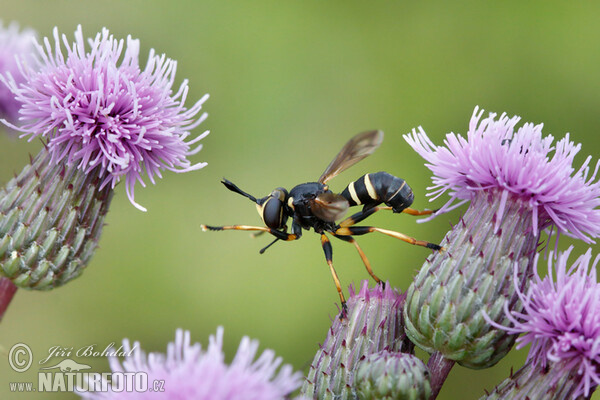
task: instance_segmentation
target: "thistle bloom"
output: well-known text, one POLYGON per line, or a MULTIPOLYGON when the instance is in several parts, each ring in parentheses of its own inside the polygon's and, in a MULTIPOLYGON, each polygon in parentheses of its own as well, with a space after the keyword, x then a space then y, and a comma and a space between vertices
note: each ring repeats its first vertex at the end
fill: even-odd
MULTIPOLYGON (((581 256, 569 267, 566 265, 573 246, 559 255, 556 260, 550 259, 548 263, 548 275, 542 279, 536 271, 527 292, 518 291, 519 297, 525 308, 521 313, 505 309, 512 326, 496 326, 514 335, 523 334, 517 340, 517 349, 531 344, 528 361, 531 365, 529 374, 524 379, 536 380, 539 375, 549 376, 549 386, 553 385, 561 378, 572 377, 560 386, 568 385, 574 397, 582 395, 587 397, 600 382, 600 284, 597 280, 596 271, 600 256, 596 257, 590 268, 592 257, 591 249, 581 256)), ((522 390, 521 385, 517 385, 513 390, 522 390)))
POLYGON ((187 158, 200 150, 202 145, 193 146, 209 132, 190 138, 190 132, 206 118, 206 114, 197 115, 208 96, 205 96, 188 109, 184 105, 188 92, 187 80, 183 82, 174 95, 172 90, 176 71, 176 62, 151 50, 144 70, 139 67, 139 41, 128 37, 126 43, 113 37, 106 28, 88 41, 89 47, 87 51, 80 25, 75 32, 75 42, 70 44, 66 35, 59 36, 58 30, 54 28, 54 50, 47 37, 42 45, 36 42, 37 57, 34 65, 21 64, 20 74, 6 73, 1 80, 7 85, 21 105, 20 113, 23 124, 18 126, 5 122, 31 140, 37 137, 47 138, 47 151, 52 155, 52 162, 73 165, 85 173, 95 172, 100 178, 100 188, 107 186, 113 187, 124 177, 128 199, 138 208, 146 210, 134 201, 134 185, 138 182, 144 187, 143 172, 153 184, 163 169, 179 172, 186 172, 205 167, 205 163, 191 164, 187 158), (66 58, 61 50, 61 38, 66 51, 66 58))
POLYGON ((485 315, 500 325, 507 325, 507 318, 503 312, 504 306, 516 311, 520 308, 518 290, 524 290, 533 269, 533 262, 540 240, 540 231, 549 228, 590 242, 600 234, 600 182, 596 180, 599 163, 590 175, 590 156, 577 171, 572 165, 575 156, 582 147, 570 141, 568 135, 553 146, 553 137, 542 137, 542 125, 525 124, 517 130, 518 117, 508 118, 504 113, 498 120, 493 113, 481 120, 483 112, 476 108, 470 123, 467 138, 451 133, 446 136, 445 147, 433 145, 421 128, 404 138, 428 162, 427 166, 433 173, 433 197, 449 192, 450 199, 435 215, 448 211, 470 200, 467 211, 442 242, 446 250, 432 255, 426 262, 408 291, 405 309, 406 332, 410 339, 425 350, 440 353, 446 358, 472 368, 483 368, 493 365, 507 353, 514 343, 515 337, 485 322, 485 315), (515 262, 519 267, 516 282, 512 279, 515 262))
MULTIPOLYGON (((30 29, 25 29, 19 32, 19 27, 17 23, 13 22, 6 27, 0 22, 0 74, 10 74, 14 76, 17 84, 23 83, 24 79, 18 72, 17 56, 21 59, 21 62, 30 62, 34 47, 34 39, 36 35, 34 31, 30 29)), ((20 103, 16 100, 14 95, 8 87, 0 82, 0 118, 5 118, 10 121, 16 121, 18 117, 18 111, 20 107, 20 103)))
POLYGON ((202 146, 191 147, 209 132, 189 140, 191 130, 206 118, 206 114, 197 115, 207 95, 187 110, 184 105, 188 91, 187 81, 183 82, 176 94, 171 93, 177 63, 151 51, 145 68, 141 70, 138 64, 139 42, 128 37, 126 41, 114 39, 105 28, 85 45, 81 27, 77 28, 72 45, 54 29, 54 50, 47 37, 41 45, 36 42, 37 58, 31 63, 22 61, 18 75, 8 72, 0 77, 21 104, 21 127, 2 121, 30 138, 40 137, 48 141, 40 152, 23 171, 0 190, 0 274, 22 288, 47 289, 59 286, 80 275, 96 249, 115 185, 124 177, 128 198, 138 209, 146 210, 134 202, 134 186, 137 181, 144 185, 142 174, 144 170, 151 182, 165 169, 182 173, 203 167, 205 163, 191 164, 186 157, 198 151, 202 146), (61 50, 61 38, 66 51, 66 58, 61 50))
POLYGON ((149 384, 157 380, 164 382, 164 392, 141 392, 113 389, 110 384, 104 383, 108 388, 106 392, 86 392, 81 389, 77 392, 82 398, 95 400, 110 399, 136 399, 243 400, 259 400, 282 399, 300 386, 302 377, 299 372, 293 373, 291 365, 280 366, 283 360, 275 355, 272 350, 266 350, 255 360, 259 342, 244 337, 230 366, 224 362, 223 345, 223 328, 219 327, 215 336, 210 336, 208 348, 204 351, 199 343, 191 344, 189 331, 177 330, 174 342, 168 344, 166 354, 156 353, 147 354, 140 350, 138 341, 131 345, 127 338, 123 342, 124 353, 132 353, 121 363, 116 357, 110 356, 109 361, 112 372, 146 373, 149 384))
POLYGON ((341 400, 355 398, 357 389, 354 384, 354 374, 360 360, 369 355, 385 350, 396 353, 412 353, 413 347, 404 332, 402 320, 402 305, 405 298, 404 294, 399 293, 386 284, 384 289, 380 284, 370 290, 366 279, 357 294, 350 285, 347 318, 341 319, 335 318, 326 338, 314 358, 309 370, 308 376, 300 393, 311 398, 335 398, 341 400))
POLYGON ((496 121, 496 114, 490 113, 489 117, 481 120, 483 112, 476 107, 471 120, 466 141, 462 136, 451 133, 446 136, 445 147, 439 147, 433 144, 421 128, 404 137, 412 147, 428 162, 427 166, 433 173, 432 200, 449 191, 450 198, 435 215, 451 210, 473 199, 483 191, 495 191, 500 200, 496 215, 496 228, 502 219, 507 203, 519 200, 526 204, 532 221, 531 227, 534 235, 548 226, 554 225, 559 233, 566 233, 591 244, 600 233, 600 181, 594 182, 600 165, 598 161, 592 175, 588 178, 591 156, 587 157, 582 166, 576 172, 572 165, 575 157, 582 145, 570 141, 568 134, 554 145, 552 136, 542 137, 542 124, 526 123, 515 132, 515 127, 521 118, 515 116, 509 119, 505 113, 496 121))

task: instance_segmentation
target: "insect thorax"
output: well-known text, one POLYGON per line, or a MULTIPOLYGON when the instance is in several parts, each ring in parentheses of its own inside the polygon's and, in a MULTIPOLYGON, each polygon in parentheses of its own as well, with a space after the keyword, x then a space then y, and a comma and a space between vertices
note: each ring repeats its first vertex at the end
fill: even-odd
POLYGON ((293 213, 294 219, 302 228, 307 229, 313 228, 319 232, 325 230, 333 229, 335 223, 324 221, 314 215, 310 204, 317 196, 330 191, 327 185, 317 182, 308 182, 296 186, 290 190, 287 204, 293 213))

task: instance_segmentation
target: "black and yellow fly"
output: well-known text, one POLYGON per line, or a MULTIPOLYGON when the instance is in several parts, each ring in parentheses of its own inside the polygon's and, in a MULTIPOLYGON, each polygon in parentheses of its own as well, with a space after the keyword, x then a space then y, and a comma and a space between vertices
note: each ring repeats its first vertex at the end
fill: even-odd
POLYGON ((303 183, 292 188, 290 192, 281 187, 275 189, 267 196, 258 199, 243 191, 230 181, 223 179, 222 183, 230 190, 248 198, 256 204, 258 212, 266 226, 231 225, 218 227, 214 226, 202 225, 202 230, 237 230, 267 232, 275 236, 275 240, 261 250, 261 254, 270 246, 278 240, 291 241, 299 239, 302 234, 302 229, 313 230, 321 235, 321 243, 344 310, 346 306, 340 283, 332 262, 332 246, 325 232, 344 241, 351 243, 355 246, 368 272, 377 283, 382 282, 373 272, 366 256, 353 237, 373 232, 379 232, 415 245, 423 246, 435 250, 442 250, 439 245, 415 239, 399 232, 370 226, 354 226, 379 210, 390 210, 396 213, 406 213, 412 215, 423 215, 432 214, 430 210, 420 211, 410 208, 414 198, 412 190, 404 180, 385 172, 369 173, 350 183, 341 194, 333 193, 326 183, 341 172, 373 153, 383 142, 383 132, 376 130, 361 133, 352 138, 341 150, 316 182, 303 183), (337 223, 345 214, 349 207, 358 205, 364 206, 361 211, 337 223), (291 233, 287 233, 287 218, 292 218, 291 233))

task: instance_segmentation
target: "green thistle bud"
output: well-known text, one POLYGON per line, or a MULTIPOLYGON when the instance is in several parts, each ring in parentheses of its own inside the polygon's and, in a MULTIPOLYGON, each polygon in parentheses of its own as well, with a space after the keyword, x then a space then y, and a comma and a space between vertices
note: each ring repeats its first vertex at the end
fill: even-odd
POLYGON ((113 191, 109 184, 100 190, 99 167, 88 173, 73 166, 66 166, 51 162, 51 156, 45 147, 23 170, 4 187, 0 189, 0 274, 9 279, 17 286, 23 288, 43 290, 59 286, 80 275, 96 249, 113 191))
POLYGON ((523 288, 531 270, 537 244, 537 237, 532 234, 532 219, 526 203, 515 197, 502 206, 503 199, 499 192, 493 191, 482 191, 476 196, 459 224, 455 226, 442 243, 446 251, 432 255, 427 261, 408 290, 404 309, 407 335, 415 344, 429 352, 439 351, 446 358, 471 368, 486 368, 498 362, 513 347, 516 337, 493 327, 485 321, 484 312, 492 320, 501 325, 511 324, 503 312, 505 304, 513 311, 521 308, 516 290, 523 288), (516 288, 514 273, 516 263, 519 267, 518 284, 516 288), (503 206, 503 218, 497 222, 497 210, 503 206))
POLYGON ((580 381, 576 371, 571 369, 571 373, 564 373, 570 369, 565 362, 544 367, 540 364, 535 365, 532 361, 528 361, 525 365, 495 388, 493 392, 480 398, 480 400, 523 400, 527 399, 546 400, 581 400, 590 398, 583 395, 579 389, 580 381))
POLYGON ((405 296, 390 288, 387 283, 384 289, 380 284, 372 289, 368 289, 368 282, 364 281, 357 295, 350 285, 350 296, 347 302, 348 311, 347 318, 334 320, 325 340, 316 354, 301 392, 304 396, 321 399, 334 399, 338 400, 355 399, 357 395, 353 383, 355 370, 359 361, 366 356, 385 350, 393 352, 412 352, 414 346, 407 339, 403 329, 402 314, 402 306, 405 296))
POLYGON ((432 395, 428 370, 421 360, 414 355, 402 353, 391 353, 387 351, 383 351, 368 356, 358 364, 354 380, 359 400, 392 400, 396 399, 409 400, 427 400, 432 395))

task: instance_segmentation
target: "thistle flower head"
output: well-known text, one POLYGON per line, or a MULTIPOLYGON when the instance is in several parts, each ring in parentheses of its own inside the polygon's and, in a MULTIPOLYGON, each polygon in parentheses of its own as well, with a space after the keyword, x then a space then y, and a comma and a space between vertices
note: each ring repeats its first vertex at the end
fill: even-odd
POLYGON ((526 293, 518 292, 524 307, 524 312, 505 311, 513 326, 501 328, 515 334, 524 334, 517 339, 519 348, 531 343, 529 358, 534 365, 551 368, 558 365, 565 371, 565 375, 572 373, 578 377, 579 381, 576 395, 588 395, 591 389, 600 383, 600 285, 596 277, 596 269, 600 256, 596 257, 590 268, 592 257, 591 249, 581 256, 569 267, 566 265, 573 246, 558 256, 555 262, 551 257, 548 262, 548 275, 542 279, 536 272, 526 293))
MULTIPOLYGON (((18 23, 12 22, 5 28, 0 20, 0 74, 11 74, 16 80, 17 85, 21 83, 25 80, 18 70, 17 56, 23 60, 29 60, 32 54, 34 46, 34 39, 36 35, 34 31, 30 29, 26 29, 19 31, 18 23)), ((5 118, 11 121, 16 121, 18 116, 18 111, 20 107, 20 103, 16 100, 14 95, 5 84, 0 82, 0 118, 5 118)))
POLYGON ((532 234, 532 223, 526 204, 519 200, 505 203, 505 215, 497 225, 496 211, 501 205, 501 196, 494 190, 478 192, 459 222, 453 226, 440 244, 447 250, 434 253, 427 259, 407 291, 404 320, 406 333, 414 344, 431 353, 439 352, 447 359, 455 361, 466 367, 479 369, 493 366, 508 353, 514 344, 516 337, 485 322, 484 315, 488 316, 491 320, 504 325, 508 323, 503 311, 504 304, 513 309, 519 309, 520 305, 516 287, 524 287, 528 282, 538 244, 538 238, 532 234), (513 268, 516 264, 519 269, 513 281, 513 268))
POLYGON ((353 386, 354 374, 358 362, 364 357, 383 350, 394 352, 412 352, 414 347, 407 338, 403 328, 402 307, 406 296, 393 289, 386 283, 385 288, 379 284, 373 288, 368 288, 368 281, 364 281, 357 293, 351 284, 349 291, 347 318, 335 318, 323 343, 314 358, 306 380, 301 390, 301 394, 313 398, 335 398, 341 400, 355 398, 356 390, 353 386))
POLYGON ((235 400, 259 400, 282 399, 300 386, 302 378, 299 372, 293 373, 291 365, 280 366, 283 359, 275 356, 273 350, 266 350, 255 360, 259 342, 243 337, 237 352, 230 365, 225 364, 223 350, 223 327, 218 327, 216 336, 210 336, 208 348, 203 351, 199 343, 191 344, 189 331, 177 330, 174 342, 168 344, 166 354, 156 353, 147 354, 140 350, 138 341, 131 345, 127 338, 123 342, 123 348, 126 353, 133 352, 121 364, 116 357, 109 358, 110 366, 113 372, 146 372, 149 383, 157 379, 164 381, 164 392, 142 393, 122 391, 92 392, 77 392, 83 398, 99 400, 104 399, 154 399, 235 400))
POLYGON ((190 139, 190 131, 206 119, 206 114, 199 115, 205 96, 188 109, 184 105, 188 92, 187 80, 183 82, 177 91, 173 93, 176 62, 151 50, 144 70, 139 67, 139 41, 128 36, 126 41, 115 39, 105 28, 86 44, 79 25, 73 43, 54 29, 54 48, 47 37, 42 44, 34 43, 38 54, 34 63, 22 63, 20 72, 26 83, 22 83, 10 72, 0 77, 21 104, 20 112, 22 124, 17 126, 4 122, 30 138, 44 137, 54 163, 65 162, 87 172, 99 167, 102 187, 109 185, 113 187, 124 177, 128 199, 138 208, 146 210, 134 201, 134 185, 138 182, 144 187, 143 173, 153 184, 163 169, 179 172, 184 172, 202 168, 206 163, 191 164, 187 157, 199 151, 201 146, 192 147, 209 132, 190 139))
POLYGON ((428 162, 427 166, 433 173, 433 185, 429 194, 435 198, 448 191, 451 198, 437 214, 453 209, 470 200, 480 191, 496 189, 503 201, 497 211, 497 221, 501 220, 506 202, 516 198, 527 203, 531 211, 533 234, 553 224, 559 233, 565 233, 591 243, 600 233, 600 182, 596 178, 600 162, 595 167, 590 177, 591 156, 587 158, 581 167, 576 171, 572 165, 576 154, 580 151, 582 145, 571 142, 568 134, 554 145, 552 136, 542 137, 542 124, 526 123, 515 131, 515 127, 521 118, 517 116, 510 118, 504 113, 497 120, 494 112, 482 120, 483 111, 476 107, 472 117, 466 139, 460 135, 448 133, 444 142, 445 147, 434 145, 421 128, 404 137, 411 146, 428 162))

